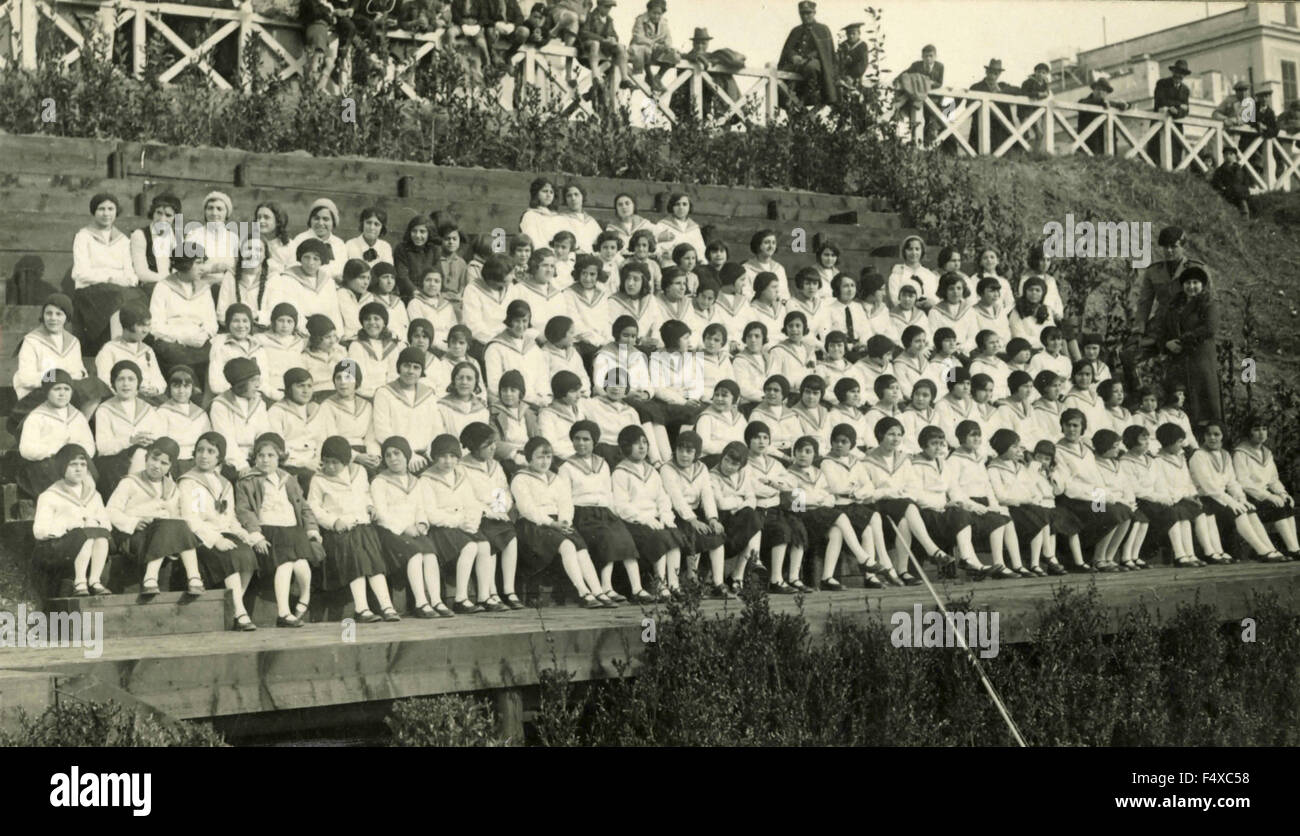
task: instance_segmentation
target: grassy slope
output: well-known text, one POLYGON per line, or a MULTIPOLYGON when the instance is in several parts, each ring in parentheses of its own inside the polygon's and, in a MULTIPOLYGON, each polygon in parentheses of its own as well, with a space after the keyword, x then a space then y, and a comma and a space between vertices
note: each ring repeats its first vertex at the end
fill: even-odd
MULTIPOLYGON (((1199 177, 1161 172, 1139 162, 1078 157, 1040 157, 1005 160, 980 159, 968 162, 979 188, 1014 199, 1022 232, 1027 235, 1040 234, 1044 223, 1054 220, 1063 224, 1067 211, 1079 219, 1091 210, 1099 220, 1152 222, 1152 260, 1162 257, 1154 241, 1165 225, 1181 225, 1188 234, 1190 255, 1209 264, 1216 297, 1222 302, 1222 338, 1241 340, 1244 298, 1252 294, 1258 344, 1260 382, 1268 384, 1270 374, 1295 383, 1300 367, 1300 247, 1300 234, 1268 219, 1244 220, 1199 177)), ((1126 263, 1115 260, 1105 266, 1112 281, 1128 285, 1136 274, 1126 263)), ((1287 198, 1270 199, 1270 208, 1295 201, 1287 198)))

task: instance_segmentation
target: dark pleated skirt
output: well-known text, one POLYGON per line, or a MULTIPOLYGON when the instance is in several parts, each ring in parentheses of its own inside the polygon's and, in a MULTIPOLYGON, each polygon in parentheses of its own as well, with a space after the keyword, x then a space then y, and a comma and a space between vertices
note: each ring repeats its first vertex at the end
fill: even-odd
POLYGON ((1082 524, 1076 516, 1067 509, 1058 505, 1054 508, 1049 510, 1050 523, 1052 533, 1069 537, 1080 534, 1083 528, 1082 524))
POLYGON ((485 540, 489 543, 491 551, 499 555, 509 546, 511 542, 517 539, 517 533, 515 525, 509 521, 490 518, 485 516, 482 520, 479 531, 480 539, 485 540))
POLYGON ((738 556, 747 552, 752 537, 764 530, 764 518, 753 508, 744 507, 733 511, 719 511, 719 519, 725 529, 725 555, 730 556, 738 556))
POLYGON ((1131 510, 1118 503, 1104 502, 1100 510, 1094 510, 1092 501, 1060 496, 1056 499, 1059 507, 1065 507, 1081 524, 1081 534, 1094 534, 1100 537, 1131 517, 1131 510))
POLYGON ((222 588, 225 578, 235 574, 252 574, 257 571, 259 563, 258 557, 252 548, 229 533, 226 537, 236 543, 236 548, 225 552, 199 545, 197 551, 201 578, 207 588, 222 588))
POLYGON ((1203 511, 1189 500, 1183 500, 1171 505, 1138 499, 1138 508, 1148 519, 1153 530, 1158 534, 1165 534, 1175 523, 1186 520, 1195 520, 1203 511))
POLYGON ((615 445, 601 442, 595 445, 594 450, 595 454, 601 456, 606 462, 612 471, 624 458, 620 449, 615 445))
POLYGON ((661 558, 668 552, 674 549, 684 549, 684 545, 680 536, 675 528, 655 529, 639 523, 623 521, 629 533, 639 558, 651 563, 661 558))
MULTIPOLYGON (((688 521, 679 515, 675 515, 677 529, 684 545, 683 554, 693 554, 706 551, 725 545, 725 536, 711 533, 703 534, 698 532, 690 525, 688 521)), ((696 519, 702 519, 700 511, 696 510, 696 519)))
POLYGON ((125 305, 137 304, 148 310, 148 298, 139 287, 125 287, 108 283, 98 283, 73 291, 75 318, 80 327, 82 347, 90 354, 94 354, 109 340, 110 322, 113 315, 125 305))
POLYGON ((201 374, 206 375, 210 348, 210 344, 198 347, 188 346, 173 342, 156 339, 151 342, 161 368, 168 371, 178 365, 187 365, 194 369, 196 376, 201 374))
POLYGON ((1221 533, 1232 533, 1235 529, 1235 520, 1237 515, 1229 508, 1211 497, 1200 496, 1203 511, 1212 514, 1221 533))
POLYGON ((425 536, 419 536, 411 537, 393 532, 383 526, 375 526, 386 558, 389 562, 400 566, 404 568, 411 558, 419 554, 437 554, 434 544, 425 536))
POLYGON ((951 506, 940 510, 919 508, 920 514, 929 535, 936 543, 947 551, 955 546, 957 536, 963 529, 972 526, 974 519, 973 515, 959 507, 951 506))
POLYGON ((598 506, 575 506, 574 526, 587 544, 590 556, 596 565, 633 558, 637 555, 637 549, 626 526, 610 509, 598 506))
POLYGON ((664 414, 664 424, 668 426, 678 426, 686 424, 694 424, 700 415, 704 411, 704 407, 696 407, 658 402, 664 414))
MULTIPOLYGON (((1010 516, 990 511, 972 515, 972 536, 980 538, 987 537, 993 532, 1003 527, 1008 523, 1013 521, 1010 516)), ((988 506, 988 500, 984 497, 972 497, 973 501, 981 505, 988 506)))
POLYGON ((1051 509, 1042 506, 1026 505, 1009 506, 1010 516, 1015 525, 1018 535, 1029 540, 1038 535, 1041 530, 1051 524, 1051 509))
POLYGON ((440 566, 445 571, 454 571, 457 561, 462 550, 475 541, 475 537, 457 528, 431 526, 425 536, 432 545, 440 566))
POLYGON ((628 397, 625 402, 635 410, 641 423, 650 423, 662 425, 668 423, 667 414, 664 403, 651 399, 636 399, 628 397))
POLYGON ((830 532, 839 516, 844 512, 837 506, 822 508, 815 508, 800 512, 791 512, 802 524, 806 533, 807 548, 814 551, 824 549, 830 532))
POLYGON ((875 500, 873 506, 897 525, 902 523, 906 515, 907 508, 915 503, 905 498, 884 498, 875 500))
POLYGON ((1261 521, 1268 524, 1295 517, 1297 512, 1295 507, 1275 506, 1266 502, 1249 499, 1261 521))
POLYGON ((521 518, 516 523, 518 533, 519 551, 519 564, 530 574, 537 574, 548 568, 558 556, 560 546, 567 541, 572 542, 576 550, 580 551, 589 548, 581 533, 575 530, 574 534, 567 534, 557 529, 546 526, 540 526, 529 520, 521 518))
POLYGON ((185 521, 174 519, 158 519, 149 524, 144 530, 134 532, 129 536, 124 550, 130 559, 141 566, 155 559, 175 556, 183 551, 197 548, 198 542, 185 521))
POLYGON ((98 455, 94 457, 95 465, 98 475, 95 484, 103 496, 110 496, 120 481, 128 475, 132 459, 136 450, 141 448, 132 446, 116 454, 110 455, 98 455))
POLYGON ((387 559, 375 527, 368 524, 359 524, 343 532, 328 530, 321 531, 325 557, 319 572, 313 574, 318 580, 317 588, 330 591, 345 587, 358 578, 366 578, 399 570, 403 567, 395 561, 391 562, 387 559))
POLYGON ((299 560, 307 560, 312 563, 318 563, 319 559, 306 535, 304 530, 295 526, 273 526, 263 525, 260 529, 272 546, 265 555, 258 553, 259 569, 265 577, 272 577, 279 566, 299 560))
POLYGON ((776 546, 803 547, 807 545, 807 536, 803 524, 793 514, 778 507, 758 508, 763 524, 762 548, 767 550, 776 546))
POLYGON ((37 564, 48 570, 61 570, 71 566, 80 550, 88 540, 99 539, 109 539, 110 533, 107 529, 96 527, 84 527, 71 530, 59 537, 52 539, 35 541, 33 553, 37 564))
POLYGON ((865 503, 853 502, 837 506, 850 522, 856 534, 860 537, 870 524, 872 518, 876 512, 873 507, 865 503))

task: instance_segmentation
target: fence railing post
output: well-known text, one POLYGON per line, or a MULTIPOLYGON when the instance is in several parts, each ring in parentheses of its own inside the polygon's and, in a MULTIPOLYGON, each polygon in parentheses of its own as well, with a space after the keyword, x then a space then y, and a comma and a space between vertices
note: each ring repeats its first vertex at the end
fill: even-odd
POLYGON ((1172 118, 1166 117, 1161 126, 1160 135, 1161 159, 1159 162, 1159 167, 1167 171, 1173 170, 1172 155, 1173 140, 1172 139, 1172 118))
POLYGON ((18 18, 20 42, 19 46, 20 68, 27 70, 33 70, 37 69, 36 41, 38 14, 35 0, 19 0, 18 18))
POLYGON ((1104 132, 1103 138, 1104 146, 1104 151, 1107 156, 1115 156, 1116 152, 1116 123, 1118 118, 1112 109, 1108 108, 1105 117, 1105 123, 1100 127, 1104 132))
POLYGON ((769 67, 769 76, 767 86, 767 92, 764 112, 766 124, 770 124, 775 121, 775 116, 778 105, 779 95, 779 80, 777 74, 778 70, 774 67, 769 67))
POLYGON ((1049 98, 1046 101, 1042 117, 1043 121, 1041 126, 1043 134, 1043 150, 1047 155, 1055 156, 1055 141, 1054 141, 1056 125, 1055 109, 1053 100, 1049 98))
POLYGON ((980 129, 979 146, 975 149, 980 156, 988 156, 991 152, 991 140, 990 133, 991 127, 990 108, 991 102, 985 98, 977 100, 978 111, 976 116, 980 129))
POLYGON ((135 78, 143 78, 146 67, 147 19, 144 8, 138 7, 134 11, 132 38, 132 70, 135 78))
POLYGON ((691 72, 690 87, 692 107, 695 114, 696 119, 702 121, 704 117, 704 110, 703 101, 704 97, 703 84, 703 72, 701 68, 696 67, 692 67, 690 71, 691 72))

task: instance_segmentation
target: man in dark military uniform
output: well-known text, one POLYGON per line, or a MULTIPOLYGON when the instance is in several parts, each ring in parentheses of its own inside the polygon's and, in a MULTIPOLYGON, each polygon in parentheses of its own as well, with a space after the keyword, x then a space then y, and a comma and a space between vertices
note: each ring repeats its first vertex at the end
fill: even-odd
MULTIPOLYGON (((1014 87, 998 81, 1004 70, 1000 59, 994 58, 985 68, 986 74, 984 79, 971 85, 970 89, 974 91, 1009 94, 1014 94, 1018 92, 1014 87)), ((995 114, 989 113, 990 131, 990 153, 994 152, 1010 135, 1009 130, 995 114)), ((970 146, 978 153, 979 149, 980 127, 979 114, 971 115, 970 146)), ((1008 120, 1012 122, 1012 105, 998 101, 995 106, 1008 120)))
POLYGON ((1136 391, 1144 385, 1162 386, 1164 377, 1159 339, 1165 314, 1173 298, 1181 289, 1180 274, 1190 263, 1185 252, 1185 239, 1183 230, 1178 227, 1168 227, 1161 230, 1156 242, 1163 252, 1164 260, 1154 261, 1140 273, 1129 298, 1130 309, 1133 313, 1129 338, 1122 350, 1120 358, 1124 371, 1126 390, 1136 391))
MULTIPOLYGON (((1181 131, 1181 125, 1178 121, 1187 116, 1190 110, 1190 90, 1182 80, 1191 73, 1186 60, 1180 59, 1170 66, 1171 76, 1158 80, 1155 87, 1153 110, 1159 113, 1166 113, 1174 119, 1176 127, 1181 131)), ((1157 165, 1162 165, 1161 144, 1161 135, 1158 131, 1147 143, 1146 153, 1157 165)), ((1176 170, 1183 156, 1183 147, 1177 138, 1171 138, 1171 168, 1176 170)))
MULTIPOLYGON (((1123 111, 1128 108, 1128 103, 1108 100, 1107 96, 1114 91, 1109 81, 1103 78, 1097 78, 1091 84, 1092 91, 1088 96, 1080 100, 1080 104, 1099 106, 1123 111)), ((1086 138, 1085 143, 1095 156, 1105 155, 1105 126, 1097 128, 1095 132, 1086 138)), ((1079 112, 1077 116, 1077 129, 1080 134, 1096 120, 1105 118, 1102 114, 1079 112)))
POLYGON ((795 92, 805 105, 816 106, 838 103, 840 95, 833 37, 828 27, 815 21, 816 3, 809 0, 804 0, 797 5, 802 23, 790 32, 782 49, 778 63, 778 69, 799 74, 804 80, 795 84, 795 92))

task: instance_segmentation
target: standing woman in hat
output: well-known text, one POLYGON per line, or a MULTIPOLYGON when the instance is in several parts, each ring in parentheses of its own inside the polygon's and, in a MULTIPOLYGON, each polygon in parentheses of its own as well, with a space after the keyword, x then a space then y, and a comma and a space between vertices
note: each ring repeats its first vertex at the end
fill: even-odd
POLYGON ((89 475, 90 462, 87 450, 78 444, 62 445, 54 457, 54 468, 60 478, 41 491, 37 499, 32 531, 35 542, 33 556, 37 564, 52 575, 64 575, 71 566, 74 585, 72 594, 79 596, 113 594, 100 580, 107 563, 111 523, 106 508, 89 475))
POLYGON ((174 230, 174 219, 181 211, 181 202, 173 194, 156 194, 152 199, 148 214, 151 222, 131 233, 129 241, 133 268, 142 288, 148 293, 156 283, 166 278, 171 272, 170 259, 178 246, 174 230))
POLYGON ((73 263, 71 275, 75 285, 74 298, 86 349, 94 354, 110 337, 110 318, 125 304, 132 302, 147 304, 146 296, 137 288, 139 281, 132 264, 130 239, 114 226, 120 210, 119 202, 111 194, 101 193, 91 198, 89 210, 94 220, 75 234, 73 244, 73 263))
POLYGON ((240 242, 228 224, 233 214, 233 204, 229 196, 222 192, 212 191, 205 197, 203 205, 204 223, 201 228, 193 229, 184 235, 186 244, 200 246, 203 254, 196 270, 199 279, 205 287, 214 284, 235 283, 240 260, 240 242))
POLYGON ((108 390, 98 378, 90 377, 84 365, 80 340, 66 330, 66 324, 73 312, 72 301, 60 292, 49 296, 41 307, 41 324, 24 335, 17 350, 18 361, 12 384, 19 402, 11 411, 10 418, 14 426, 21 425, 22 418, 44 400, 43 385, 50 372, 56 369, 66 372, 73 388, 74 400, 88 417, 108 390))
POLYGON ((332 591, 347 585, 352 595, 357 620, 364 623, 401 621, 391 599, 386 573, 402 568, 387 561, 374 522, 377 516, 366 469, 352 461, 352 451, 346 439, 336 435, 325 439, 321 447, 321 472, 311 483, 307 499, 319 525, 326 557, 315 577, 318 589, 332 591), (382 615, 372 613, 367 601, 367 582, 380 608, 382 615))
POLYGON ((66 371, 55 369, 45 380, 40 391, 44 400, 29 413, 23 423, 19 440, 19 454, 26 461, 17 481, 30 496, 36 496, 63 476, 63 469, 56 460, 56 453, 66 444, 78 445, 89 456, 95 452, 94 438, 86 418, 70 404, 73 393, 73 381, 66 371))
POLYGON ((320 198, 312 203, 308 217, 308 228, 293 238, 288 245, 290 252, 297 252, 299 246, 303 241, 316 240, 327 246, 330 251, 330 257, 322 270, 332 281, 337 282, 344 265, 348 259, 347 244, 333 232, 339 225, 339 212, 333 201, 327 198, 320 198))
POLYGON ((181 515, 181 494, 169 473, 180 452, 177 445, 171 438, 161 437, 149 445, 144 469, 120 481, 111 495, 107 508, 109 518, 117 531, 124 551, 142 571, 141 595, 153 595, 159 592, 158 575, 165 559, 179 557, 189 581, 188 595, 201 595, 205 588, 199 570, 196 550, 198 541, 181 515))
POLYGON ((308 611, 311 591, 311 563, 318 563, 323 556, 322 539, 315 517, 302 492, 297 480, 280 467, 286 453, 283 440, 272 431, 258 436, 252 447, 252 467, 242 475, 235 489, 235 512, 242 527, 251 534, 251 544, 259 559, 260 574, 272 579, 278 615, 276 627, 301 627, 308 611), (289 601, 293 581, 298 584, 298 600, 291 613, 289 601))
POLYGON ((348 355, 364 374, 365 384, 359 383, 359 393, 372 399, 379 388, 397 378, 397 357, 406 346, 388 328, 388 311, 382 303, 372 301, 361 307, 360 314, 362 329, 349 347, 348 355))
POLYGON ((142 377, 139 367, 131 361, 119 361, 110 372, 115 396, 101 403, 94 416, 97 482, 102 493, 109 495, 125 475, 143 470, 146 448, 163 435, 165 426, 159 414, 146 402, 139 398, 139 384, 142 377))
MULTIPOLYGON (((522 214, 519 224, 520 232, 534 241, 543 242, 550 242, 555 235, 566 228, 565 219, 555 211, 556 188, 552 181, 544 177, 538 177, 531 182, 529 188, 529 208, 522 214)), ((591 242, 587 242, 584 246, 589 250, 591 242)))
POLYGON ((1186 410, 1194 426, 1199 427, 1211 421, 1221 421, 1221 405, 1216 338, 1218 327, 1218 308, 1208 292, 1208 274, 1201 265, 1192 265, 1182 271, 1179 277, 1183 290, 1173 298, 1165 317, 1161 339, 1161 349, 1170 356, 1169 376, 1172 381, 1185 383, 1187 396, 1186 410))
POLYGON ((157 284, 149 302, 153 347, 161 366, 166 369, 179 365, 188 365, 199 374, 205 374, 209 360, 210 341, 217 335, 218 326, 213 298, 208 288, 199 281, 197 259, 187 253, 171 258, 172 274, 157 284))
POLYGON ((213 430, 223 436, 229 454, 227 458, 236 473, 242 473, 249 468, 253 442, 260 435, 271 430, 265 402, 260 394, 262 372, 256 363, 246 358, 235 358, 224 364, 223 373, 231 388, 212 401, 209 412, 213 430))
POLYGON ((162 434, 177 442, 178 452, 173 462, 172 475, 177 479, 194 466, 194 450, 197 440, 212 429, 208 413, 192 400, 196 388, 194 372, 187 366, 176 366, 169 371, 166 399, 158 408, 157 412, 162 425, 162 434))
POLYGON ((333 257, 327 245, 311 236, 293 247, 298 263, 272 280, 262 300, 261 318, 274 327, 274 319, 271 313, 279 304, 286 303, 292 305, 298 314, 296 329, 305 334, 307 317, 313 314, 326 315, 341 329, 343 323, 335 275, 341 280, 343 265, 338 265, 338 274, 327 273, 326 264, 333 257))

